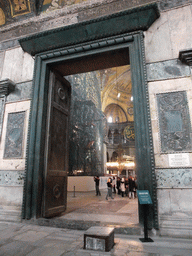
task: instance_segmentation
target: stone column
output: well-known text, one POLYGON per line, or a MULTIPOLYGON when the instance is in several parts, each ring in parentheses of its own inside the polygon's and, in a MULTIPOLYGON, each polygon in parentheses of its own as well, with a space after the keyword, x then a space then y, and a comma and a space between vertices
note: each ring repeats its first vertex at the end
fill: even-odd
POLYGON ((112 144, 114 144, 114 129, 111 130, 112 138, 112 144))

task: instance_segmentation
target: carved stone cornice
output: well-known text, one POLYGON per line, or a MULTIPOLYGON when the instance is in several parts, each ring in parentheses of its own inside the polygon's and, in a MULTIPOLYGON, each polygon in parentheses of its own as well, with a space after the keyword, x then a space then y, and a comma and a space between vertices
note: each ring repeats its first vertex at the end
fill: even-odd
POLYGON ((0 80, 0 97, 6 96, 10 94, 9 93, 15 90, 15 88, 16 84, 12 81, 9 79, 3 79, 5 80, 0 80))
POLYGON ((189 50, 183 50, 179 52, 179 58, 181 61, 182 62, 190 66, 192 66, 192 49, 187 49, 189 50))
POLYGON ((19 42, 24 52, 27 52, 33 56, 40 53, 64 47, 72 45, 79 43, 82 43, 111 36, 115 36, 123 33, 127 33, 135 31, 146 31, 160 16, 160 12, 157 3, 154 3, 141 6, 112 14, 91 20, 71 25, 49 30, 42 32, 26 37, 19 39, 19 42))

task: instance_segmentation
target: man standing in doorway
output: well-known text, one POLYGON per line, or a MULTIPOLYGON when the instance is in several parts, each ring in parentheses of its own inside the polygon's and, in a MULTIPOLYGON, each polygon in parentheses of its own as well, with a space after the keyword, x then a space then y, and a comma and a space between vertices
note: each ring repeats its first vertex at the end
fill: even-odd
POLYGON ((101 194, 99 188, 100 179, 99 176, 95 176, 94 178, 96 191, 96 196, 101 196, 101 194))

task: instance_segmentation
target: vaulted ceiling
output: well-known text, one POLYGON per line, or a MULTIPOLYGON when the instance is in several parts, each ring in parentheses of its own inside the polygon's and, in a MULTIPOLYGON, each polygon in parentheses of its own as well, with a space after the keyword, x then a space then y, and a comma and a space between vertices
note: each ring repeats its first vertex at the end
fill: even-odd
POLYGON ((101 95, 102 106, 102 110, 108 118, 109 116, 113 117, 113 122, 120 122, 133 121, 133 108, 132 89, 131 74, 130 65, 126 65, 124 66, 116 67, 104 70, 105 76, 105 80, 103 81, 101 95))

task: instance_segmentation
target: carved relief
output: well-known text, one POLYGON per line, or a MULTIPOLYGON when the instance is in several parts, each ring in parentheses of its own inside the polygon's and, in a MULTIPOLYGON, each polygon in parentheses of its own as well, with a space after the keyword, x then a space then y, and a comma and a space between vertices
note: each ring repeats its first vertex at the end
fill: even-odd
POLYGON ((159 94, 157 95, 159 122, 161 141, 161 152, 187 151, 191 150, 191 137, 190 139, 191 134, 190 121, 188 106, 187 97, 186 92, 175 92, 159 94))
POLYGON ((56 199, 57 199, 61 196, 61 192, 62 192, 61 188, 57 183, 53 188, 53 194, 56 199))
POLYGON ((5 142, 4 157, 5 158, 22 158, 23 154, 23 139, 24 127, 25 115, 25 111, 21 111, 23 112, 10 113, 8 114, 7 129, 5 142))

